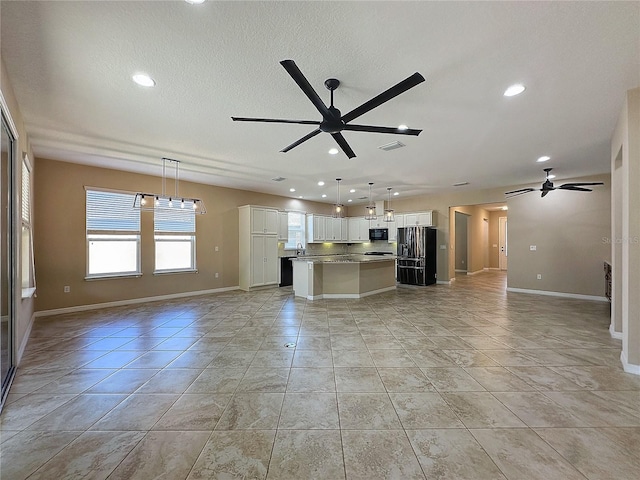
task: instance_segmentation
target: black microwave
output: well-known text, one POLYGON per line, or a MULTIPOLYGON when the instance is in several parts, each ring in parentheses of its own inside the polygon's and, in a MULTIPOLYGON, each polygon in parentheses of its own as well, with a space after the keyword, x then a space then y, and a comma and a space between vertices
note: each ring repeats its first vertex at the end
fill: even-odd
POLYGON ((369 240, 373 241, 378 240, 388 240, 388 228, 371 228, 373 229, 369 229, 369 240))

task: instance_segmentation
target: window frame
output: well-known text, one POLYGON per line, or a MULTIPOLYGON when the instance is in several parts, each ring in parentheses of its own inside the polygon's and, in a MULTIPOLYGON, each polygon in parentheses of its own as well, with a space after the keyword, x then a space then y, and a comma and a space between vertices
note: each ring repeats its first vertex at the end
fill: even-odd
POLYGON ((196 252, 196 213, 189 201, 184 202, 186 205, 184 209, 179 209, 169 210, 167 206, 162 204, 167 200, 160 198, 159 201, 162 208, 154 208, 154 228, 153 232, 154 238, 154 275, 159 275, 183 273, 197 273, 196 252), (181 243, 185 242, 187 236, 190 244, 190 265, 180 268, 158 268, 158 243, 181 243), (193 228, 187 230, 179 228, 166 228, 167 224, 177 225, 169 216, 167 219, 166 212, 174 211, 178 216, 190 215, 191 217, 188 223, 193 228), (166 218, 158 218, 164 214, 166 218))
POLYGON ((284 245, 284 250, 297 250, 298 248, 297 242, 294 244, 290 243, 291 239, 291 235, 290 220, 292 218, 292 214, 301 216, 301 228, 294 231, 301 231, 302 235, 302 248, 305 249, 306 247, 306 227, 307 229, 306 220, 306 212, 293 210, 287 211, 288 217, 287 240, 284 245))
MULTIPOLYGON (((140 210, 133 207, 133 202, 135 197, 135 193, 119 190, 85 186, 85 242, 86 261, 85 280, 93 280, 142 276, 141 263, 141 219, 140 210), (88 192, 97 192, 111 194, 125 195, 130 196, 130 203, 132 210, 137 211, 138 230, 124 229, 120 230, 98 229, 88 229, 87 196, 88 192), (94 238, 89 238, 93 235, 97 235, 114 237, 136 237, 133 239, 129 238, 120 240, 121 241, 129 241, 134 240, 136 243, 136 265, 135 270, 109 272, 103 273, 90 273, 90 243, 103 240, 94 238)), ((112 238, 110 238, 103 241, 120 241, 112 238)))
POLYGON ((33 239, 32 204, 33 178, 32 174, 33 168, 27 153, 25 153, 22 160, 20 206, 21 229, 20 234, 20 272, 21 296, 23 299, 32 297, 36 291, 33 239), (28 234, 28 238, 25 245, 25 230, 28 234), (25 172, 28 177, 25 182, 25 172), (25 183, 27 192, 25 196, 25 183), (27 279, 25 283, 25 270, 27 279))

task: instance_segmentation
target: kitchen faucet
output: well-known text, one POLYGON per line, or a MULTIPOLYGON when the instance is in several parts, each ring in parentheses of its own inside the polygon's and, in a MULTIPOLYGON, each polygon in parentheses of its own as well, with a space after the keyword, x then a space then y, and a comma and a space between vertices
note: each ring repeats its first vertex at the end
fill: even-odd
POLYGON ((302 243, 299 242, 296 247, 296 256, 303 255, 305 254, 305 250, 302 244, 302 243))

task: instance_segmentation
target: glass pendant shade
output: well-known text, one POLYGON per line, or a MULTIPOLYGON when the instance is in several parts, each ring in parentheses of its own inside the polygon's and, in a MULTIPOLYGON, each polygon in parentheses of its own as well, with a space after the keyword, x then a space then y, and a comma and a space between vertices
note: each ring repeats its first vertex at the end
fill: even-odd
POLYGON ((394 209, 391 209, 391 186, 386 189, 388 190, 388 194, 387 209, 384 210, 384 215, 383 220, 386 222, 391 222, 395 221, 394 209))
POLYGON ((343 218, 344 214, 344 207, 340 202, 340 184, 341 178, 337 178, 336 180, 337 184, 337 195, 336 202, 333 207, 332 217, 337 218, 343 218))
POLYGON ((376 211, 376 207, 372 200, 372 188, 373 184, 371 181, 369 184, 369 204, 365 209, 365 220, 376 220, 377 218, 376 211))

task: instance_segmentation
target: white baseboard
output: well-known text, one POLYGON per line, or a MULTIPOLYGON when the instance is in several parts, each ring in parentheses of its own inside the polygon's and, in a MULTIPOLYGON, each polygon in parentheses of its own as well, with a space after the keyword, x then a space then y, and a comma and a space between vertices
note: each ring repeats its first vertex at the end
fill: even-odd
POLYGON ((465 273, 469 272, 467 270, 459 269, 455 269, 455 271, 454 269, 455 273, 465 273))
POLYGON ((624 349, 621 353, 620 359, 622 363, 624 371, 631 374, 640 375, 640 365, 631 364, 627 362, 626 353, 625 355, 624 349))
POLYGON ((188 297, 225 292, 230 291, 239 290, 239 286, 225 287, 217 289, 213 289, 164 295, 131 299, 118 301, 108 302, 96 304, 83 305, 47 310, 35 312, 34 316, 39 317, 92 310, 118 306, 122 306, 142 303, 188 297))
POLYGON ((391 286, 367 292, 358 294, 357 293, 349 294, 323 294, 312 296, 314 295, 309 295, 306 297, 308 300, 329 299, 358 299, 385 292, 395 290, 397 286, 391 286))
POLYGON ((547 291, 531 289, 525 289, 510 287, 506 287, 508 292, 518 293, 533 294, 551 296, 576 299, 596 301, 604 302, 608 302, 607 298, 603 296, 598 296, 578 294, 559 292, 547 291))
POLYGON ((453 278, 449 280, 439 280, 435 283, 437 284, 446 285, 451 285, 452 282, 455 281, 455 278, 453 278))
POLYGON ((467 275, 470 276, 476 275, 485 271, 485 269, 481 269, 473 272, 467 272, 467 275))
POLYGON ((28 325, 26 329, 21 343, 16 354, 15 365, 19 365, 23 354, 27 346, 30 336, 31 331, 35 321, 36 314, 34 312, 31 317, 28 325))
POLYGON ((612 338, 621 340, 622 338, 622 332, 619 332, 615 331, 614 326, 613 324, 610 324, 609 331, 612 338))

